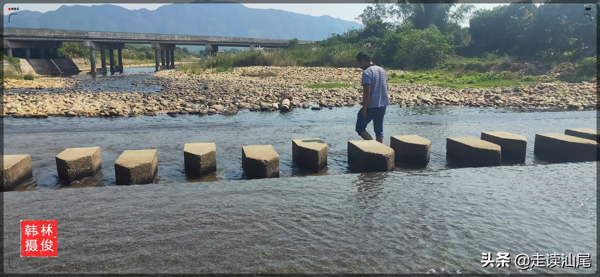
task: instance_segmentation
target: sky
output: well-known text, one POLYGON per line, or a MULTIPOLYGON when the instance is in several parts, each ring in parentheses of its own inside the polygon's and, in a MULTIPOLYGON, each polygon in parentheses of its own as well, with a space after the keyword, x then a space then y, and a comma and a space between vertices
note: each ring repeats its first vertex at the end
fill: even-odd
MULTIPOLYGON (((360 15, 367 5, 368 4, 242 4, 250 8, 271 9, 275 9, 315 16, 319 16, 328 15, 332 17, 350 21, 358 22, 355 18, 360 15)), ((3 7, 6 15, 8 11, 8 7, 18 7, 20 11, 25 10, 44 12, 55 10, 65 4, 24 4, 7 4, 3 7)), ((149 10, 154 10, 165 4, 113 4, 132 10, 145 8, 149 10)), ((474 4, 477 9, 490 9, 499 5, 507 5, 505 4, 474 4)), ((80 5, 91 6, 95 4, 82 4, 80 5)), ((74 4, 66 4, 70 6, 74 4)))

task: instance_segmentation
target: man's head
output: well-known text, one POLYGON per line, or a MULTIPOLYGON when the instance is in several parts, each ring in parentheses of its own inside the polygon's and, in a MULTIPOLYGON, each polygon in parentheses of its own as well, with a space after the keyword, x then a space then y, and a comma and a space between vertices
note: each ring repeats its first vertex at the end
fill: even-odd
POLYGON ((360 68, 364 70, 365 70, 371 65, 371 61, 370 57, 366 54, 362 52, 360 52, 356 57, 357 60, 360 68))

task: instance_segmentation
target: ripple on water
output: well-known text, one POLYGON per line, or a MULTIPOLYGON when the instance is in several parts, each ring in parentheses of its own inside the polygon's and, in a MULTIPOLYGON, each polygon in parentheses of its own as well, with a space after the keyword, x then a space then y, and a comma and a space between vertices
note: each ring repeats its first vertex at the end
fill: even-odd
MULTIPOLYGON (((596 202, 593 196, 596 191, 596 163, 542 165, 523 167, 469 168, 441 171, 435 176, 403 172, 360 174, 260 180, 165 184, 4 193, 5 213, 5 257, 18 261, 18 268, 6 268, 9 273, 43 273, 47 272, 76 273, 92 272, 113 273, 392 273, 519 273, 514 267, 506 269, 485 269, 481 267, 481 253, 506 251, 514 255, 521 253, 596 253, 596 202), (55 219, 59 222, 59 257, 52 259, 19 259, 19 220, 32 218, 55 219)), ((534 273, 591 273, 596 271, 596 264, 590 269, 534 268, 534 273)))

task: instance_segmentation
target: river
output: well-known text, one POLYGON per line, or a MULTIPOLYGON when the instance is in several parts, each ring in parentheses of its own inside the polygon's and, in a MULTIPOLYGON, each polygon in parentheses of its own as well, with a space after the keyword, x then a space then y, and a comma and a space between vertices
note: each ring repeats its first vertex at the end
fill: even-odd
POLYGON ((519 273, 517 268, 481 268, 482 252, 510 252, 513 257, 520 253, 592 253, 592 267, 575 269, 535 267, 530 273, 592 273, 596 271, 596 162, 548 164, 532 156, 535 133, 562 132, 567 128, 596 128, 597 111, 560 111, 437 106, 401 108, 395 106, 388 109, 384 127, 387 145, 391 135, 416 134, 432 140, 431 161, 427 169, 409 170, 398 168, 388 173, 350 173, 347 167, 347 140, 359 139, 353 128, 358 106, 317 111, 296 109, 289 113, 244 111, 234 116, 167 116, 124 118, 84 118, 4 119, 4 154, 31 154, 35 178, 13 191, 4 193, 5 269, 7 273, 368 273, 519 273), (528 140, 527 161, 521 165, 480 168, 455 168, 445 162, 445 138, 460 136, 479 137, 483 131, 505 131, 526 136, 528 140), (19 258, 19 221, 32 219, 58 220, 58 258, 19 258), (158 177, 154 185, 115 186, 114 163, 123 150, 158 149, 158 177), (57 178, 55 156, 66 148, 101 146, 102 171, 96 176, 66 187, 57 178), (244 181, 241 167, 242 145, 272 144, 280 156, 281 178, 244 181), (309 174, 295 167, 291 155, 291 139, 319 137, 329 145, 328 169, 318 174, 309 174), (183 156, 184 143, 215 142, 217 146, 217 173, 200 180, 188 180, 184 175, 183 156))

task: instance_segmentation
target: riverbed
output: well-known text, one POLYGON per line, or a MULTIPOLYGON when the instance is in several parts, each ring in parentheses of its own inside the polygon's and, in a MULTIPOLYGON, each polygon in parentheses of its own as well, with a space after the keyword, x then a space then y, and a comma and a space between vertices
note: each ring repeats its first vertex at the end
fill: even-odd
POLYGON ((427 168, 407 170, 398 167, 387 173, 351 173, 347 166, 347 141, 360 139, 353 129, 359 106, 317 110, 295 108, 289 113, 240 111, 236 116, 167 115, 107 118, 88 117, 4 118, 4 154, 31 154, 34 178, 11 192, 4 192, 4 268, 7 273, 403 273, 594 273, 597 267, 596 162, 550 164, 536 159, 533 152, 535 133, 563 133, 566 128, 596 128, 598 112, 542 109, 447 106, 423 106, 403 107, 389 106, 384 125, 385 144, 389 145, 390 136, 416 134, 431 140, 431 160, 427 168), (484 131, 504 131, 522 135, 528 138, 527 157, 525 164, 482 168, 457 168, 445 161, 445 142, 447 137, 478 136, 484 131), (518 254, 591 253, 592 268, 535 268, 521 272, 512 263, 510 268, 481 268, 482 252, 509 252, 513 258, 518 254), (20 258, 19 253, 19 221, 33 219, 58 220, 58 258, 20 258), (115 186, 114 163, 124 150, 158 149, 158 178, 153 185, 115 186), (57 178, 55 156, 66 148, 101 146, 102 170, 98 175, 70 185, 63 185, 57 178), (271 144, 280 155, 280 179, 244 180, 241 167, 242 145, 271 144), (183 150, 185 143, 215 142, 217 147, 217 173, 199 180, 190 180, 184 175, 183 150), (292 139, 317 137, 328 143, 328 169, 317 174, 304 172, 293 164, 291 155, 292 139))

